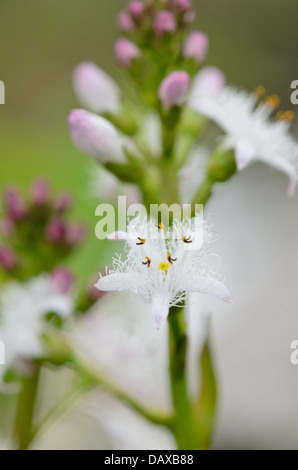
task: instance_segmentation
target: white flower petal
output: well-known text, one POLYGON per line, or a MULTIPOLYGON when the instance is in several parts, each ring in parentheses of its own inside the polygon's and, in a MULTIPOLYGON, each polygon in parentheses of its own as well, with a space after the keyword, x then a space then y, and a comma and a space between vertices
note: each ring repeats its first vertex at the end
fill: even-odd
POLYGON ((237 167, 239 171, 243 170, 254 158, 256 155, 255 150, 252 145, 248 142, 242 140, 236 145, 235 152, 235 156, 237 167))
POLYGON ((194 292, 197 292, 214 296, 229 303, 232 303, 232 299, 231 294, 229 290, 225 285, 225 284, 218 280, 211 277, 198 277, 198 279, 188 285, 188 289, 194 292))
POLYGON ((170 301, 169 297, 167 296, 165 292, 160 292, 152 295, 151 304, 151 317, 154 325, 157 330, 160 330, 164 324, 167 318, 169 313, 170 301))
POLYGON ((136 273, 133 272, 129 273, 114 273, 106 275, 101 277, 95 285, 96 288, 102 291, 120 291, 129 290, 133 291, 140 287, 144 286, 142 278, 136 273))

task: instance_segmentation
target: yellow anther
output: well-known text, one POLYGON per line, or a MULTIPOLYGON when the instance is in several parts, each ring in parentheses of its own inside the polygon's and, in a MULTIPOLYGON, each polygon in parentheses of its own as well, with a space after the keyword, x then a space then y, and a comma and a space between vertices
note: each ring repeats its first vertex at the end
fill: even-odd
POLYGON ((278 120, 282 120, 290 122, 294 119, 295 115, 294 111, 290 110, 286 110, 288 111, 279 111, 276 115, 276 119, 278 120))
POLYGON ((139 242, 136 243, 136 245, 144 245, 146 241, 146 239, 138 237, 139 242))
POLYGON ((157 225, 155 226, 160 230, 164 230, 165 228, 165 226, 162 222, 157 225))
POLYGON ((152 266, 151 265, 151 259, 148 257, 146 257, 146 262, 142 262, 142 264, 147 266, 148 267, 152 266))
POLYGON ((276 109, 280 104, 280 100, 279 96, 275 95, 271 95, 271 96, 266 97, 265 101, 268 105, 274 109, 276 109))
POLYGON ((188 237, 183 236, 182 239, 183 242, 187 244, 192 243, 191 237, 190 236, 188 237))
POLYGON ((168 269, 171 267, 171 263, 162 261, 161 263, 160 261, 159 268, 160 270, 166 273, 167 273, 168 269))
POLYGON ((265 98, 264 97, 266 93, 266 91, 264 87, 265 86, 260 85, 258 86, 257 86, 254 93, 258 96, 259 99, 265 98))
POLYGON ((170 264, 173 264, 173 262, 177 261, 177 257, 176 259, 172 258, 171 254, 168 254, 167 259, 170 264))

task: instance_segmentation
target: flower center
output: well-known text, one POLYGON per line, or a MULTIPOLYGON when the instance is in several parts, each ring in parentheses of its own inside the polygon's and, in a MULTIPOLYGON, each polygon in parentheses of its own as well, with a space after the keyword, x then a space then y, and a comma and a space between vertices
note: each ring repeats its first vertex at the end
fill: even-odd
POLYGON ((162 261, 161 263, 160 261, 159 268, 160 270, 166 273, 167 273, 168 269, 171 267, 171 263, 169 262, 162 261))

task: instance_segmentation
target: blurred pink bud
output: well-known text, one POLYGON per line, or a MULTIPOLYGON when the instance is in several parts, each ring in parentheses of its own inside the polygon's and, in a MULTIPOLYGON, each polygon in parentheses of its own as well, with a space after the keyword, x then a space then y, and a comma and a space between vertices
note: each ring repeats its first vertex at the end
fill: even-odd
POLYGON ((186 72, 182 71, 177 71, 172 73, 164 79, 160 86, 159 91, 159 97, 165 109, 169 109, 174 106, 182 106, 185 102, 190 85, 190 77, 186 72))
POLYGON ((115 127, 107 120, 101 117, 84 110, 76 109, 71 112, 68 118, 68 122, 73 142, 78 149, 84 153, 95 158, 104 163, 111 161, 125 162, 125 157, 121 142, 115 127))
POLYGON ((73 81, 74 89, 79 101, 90 110, 94 112, 116 114, 121 109, 121 91, 116 82, 105 72, 92 62, 83 62, 76 67, 73 73, 73 81))
POLYGON ((46 239, 51 243, 62 243, 65 241, 66 233, 66 227, 64 222, 58 218, 53 220, 47 225, 46 230, 46 239))
POLYGON ((120 38, 120 39, 116 41, 114 48, 116 57, 119 62, 126 66, 130 66, 133 60, 138 58, 141 56, 141 52, 139 48, 132 42, 124 38, 120 38))
POLYGON ((130 14, 125 11, 121 11, 119 15, 118 16, 118 25, 121 30, 125 32, 130 32, 134 30, 135 29, 135 25, 130 15, 130 14))
POLYGON ((136 1, 131 1, 129 5, 129 9, 131 16, 137 20, 139 20, 143 17, 142 16, 145 6, 145 5, 142 1, 134 0, 136 1))
POLYGON ((191 24, 195 21, 196 15, 195 11, 191 10, 187 12, 186 12, 183 17, 184 24, 187 25, 191 24))
POLYGON ((224 87, 226 83, 226 77, 224 73, 219 69, 215 67, 209 66, 205 67, 194 77, 191 91, 189 96, 188 103, 191 108, 199 112, 200 110, 201 99, 208 98, 216 98, 220 92, 224 87))
POLYGON ((81 242, 84 237, 85 233, 85 227, 79 224, 75 224, 68 227, 66 236, 66 240, 69 245, 74 246, 81 242))
POLYGON ((72 202, 73 202, 72 198, 69 193, 64 193, 59 196, 55 203, 55 208, 58 212, 63 213, 68 210, 72 206, 72 202))
POLYGON ((161 36, 166 32, 175 32, 177 27, 177 24, 174 16, 171 12, 167 11, 162 11, 157 14, 154 24, 154 29, 157 36, 161 36))
POLYGON ((7 217, 4 217, 0 222, 0 232, 5 236, 9 236, 13 233, 15 226, 14 222, 11 218, 7 217))
POLYGON ((17 189, 10 188, 5 191, 4 197, 6 209, 9 217, 15 221, 17 221, 21 220, 25 218, 27 214, 27 209, 26 211, 25 205, 21 198, 20 194, 17 189))
POLYGON ((72 289, 74 282, 74 277, 72 273, 69 269, 65 268, 58 268, 53 271, 51 275, 52 285, 54 289, 58 292, 63 294, 68 293, 72 289))
POLYGON ((40 206, 45 204, 47 201, 49 194, 49 185, 47 181, 43 180, 39 180, 35 182, 34 183, 32 187, 32 195, 33 201, 35 204, 40 206))
POLYGON ((185 58, 192 58, 199 62, 204 60, 208 52, 209 45, 209 41, 208 36, 204 33, 200 31, 194 31, 189 35, 184 44, 183 50, 183 54, 185 58))
POLYGON ((190 10, 192 6, 190 0, 173 0, 173 5, 179 9, 180 11, 184 13, 190 10))
POLYGON ((18 265, 18 262, 17 257, 14 251, 9 247, 4 246, 0 248, 0 266, 7 271, 12 271, 16 269, 18 265))

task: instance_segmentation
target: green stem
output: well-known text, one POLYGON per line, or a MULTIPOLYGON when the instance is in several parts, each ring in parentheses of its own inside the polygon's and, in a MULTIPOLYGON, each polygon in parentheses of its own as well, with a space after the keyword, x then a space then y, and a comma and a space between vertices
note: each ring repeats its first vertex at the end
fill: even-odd
POLYGON ((186 362, 187 342, 186 327, 182 308, 178 314, 177 309, 172 308, 168 319, 169 325, 169 345, 170 367, 170 374, 174 414, 173 431, 179 450, 196 450, 201 448, 200 442, 196 427, 195 418, 189 398, 187 389, 186 370, 186 362))
POLYGON ((22 388, 18 398, 18 403, 14 428, 14 437, 16 444, 18 450, 27 450, 31 441, 31 433, 33 424, 36 400, 38 391, 38 387, 41 367, 39 363, 34 363, 34 369, 31 375, 23 379, 22 384, 22 388))
POLYGON ((84 363, 79 359, 75 358, 73 362, 77 371, 90 382, 94 384, 94 386, 99 386, 104 388, 114 396, 119 399, 131 408, 140 414, 148 420, 153 423, 171 428, 172 424, 172 417, 166 413, 160 410, 151 408, 150 409, 145 407, 128 394, 120 389, 114 384, 110 382, 96 371, 88 365, 84 363))

